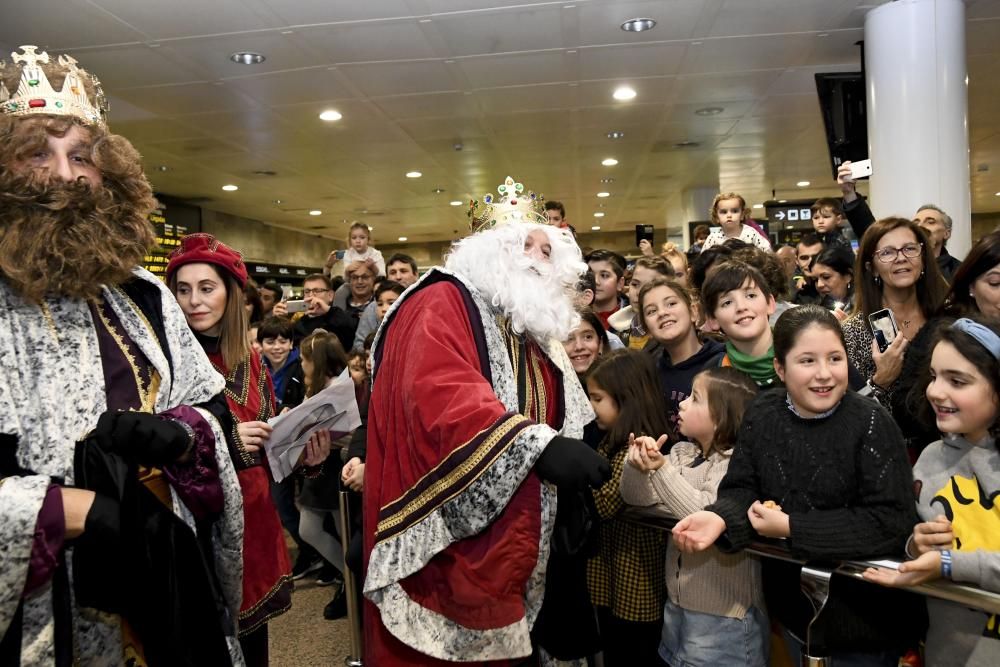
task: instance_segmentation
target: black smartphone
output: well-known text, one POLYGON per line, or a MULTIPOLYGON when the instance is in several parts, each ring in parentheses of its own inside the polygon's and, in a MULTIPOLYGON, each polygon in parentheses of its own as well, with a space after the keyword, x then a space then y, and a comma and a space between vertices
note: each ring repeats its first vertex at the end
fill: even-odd
POLYGON ((654 239, 654 226, 646 224, 639 224, 635 226, 636 241, 635 242, 637 248, 642 240, 648 240, 652 246, 654 239))
POLYGON ((898 326, 891 310, 886 308, 877 311, 871 314, 868 319, 872 334, 881 352, 884 352, 895 339, 898 334, 898 326))

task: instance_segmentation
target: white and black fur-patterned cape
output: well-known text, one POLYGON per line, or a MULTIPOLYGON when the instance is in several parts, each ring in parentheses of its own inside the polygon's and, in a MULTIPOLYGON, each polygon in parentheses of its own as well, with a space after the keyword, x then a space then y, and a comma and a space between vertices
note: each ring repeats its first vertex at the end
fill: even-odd
MULTIPOLYGON (((36 521, 51 477, 63 478, 68 486, 73 482, 74 445, 93 429, 106 406, 106 388, 97 335, 87 301, 56 297, 45 301, 51 320, 41 306, 26 302, 0 278, 0 433, 17 436, 17 464, 35 475, 5 478, 0 485, 0 635, 5 634, 16 612, 26 581, 36 521)), ((177 303, 159 279, 138 267, 133 274, 161 290, 162 318, 171 359, 170 364, 134 303, 120 289, 103 287, 103 295, 132 340, 148 358, 162 379, 154 411, 206 402, 224 389, 224 379, 216 372, 190 330, 177 303)), ((241 600, 243 519, 240 487, 218 422, 206 410, 198 410, 211 426, 216 440, 216 455, 224 496, 224 513, 213 530, 215 565, 225 600, 236 619, 241 600)), ((77 607, 73 604, 74 664, 91 665, 115 665, 123 663, 119 617, 77 607)), ((47 583, 23 601, 21 664, 27 666, 55 664, 52 587, 47 583)), ((174 512, 195 530, 193 517, 172 489, 174 512)), ((235 664, 243 664, 237 642, 229 641, 235 664)))

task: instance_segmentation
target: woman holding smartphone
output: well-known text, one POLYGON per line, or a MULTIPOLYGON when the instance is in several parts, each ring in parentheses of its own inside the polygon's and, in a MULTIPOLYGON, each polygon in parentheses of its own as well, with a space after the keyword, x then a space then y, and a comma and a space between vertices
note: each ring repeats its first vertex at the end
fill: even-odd
POLYGON ((928 346, 930 337, 923 327, 943 303, 947 287, 935 261, 925 261, 929 245, 923 230, 910 220, 892 217, 876 221, 865 233, 861 240, 855 266, 855 304, 853 313, 843 324, 847 352, 852 364, 868 381, 862 392, 872 396, 891 412, 909 440, 918 435, 907 433, 907 424, 914 422, 904 418, 906 387, 901 387, 905 359, 908 354, 916 354, 928 346), (884 331, 895 329, 895 337, 883 350, 873 335, 873 329, 884 331))

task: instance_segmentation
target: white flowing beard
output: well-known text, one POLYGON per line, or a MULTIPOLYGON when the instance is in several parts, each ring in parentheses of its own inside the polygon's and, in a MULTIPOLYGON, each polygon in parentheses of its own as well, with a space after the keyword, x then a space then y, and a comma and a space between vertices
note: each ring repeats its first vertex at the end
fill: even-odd
POLYGON ((514 223, 500 226, 477 233, 456 243, 445 262, 446 268, 464 276, 491 304, 509 318, 514 332, 520 334, 527 333, 541 344, 552 338, 563 342, 579 323, 580 319, 573 304, 577 283, 587 269, 578 246, 569 231, 546 225, 523 223, 514 223), (532 259, 523 252, 527 235, 537 228, 547 235, 551 248, 550 262, 532 259))

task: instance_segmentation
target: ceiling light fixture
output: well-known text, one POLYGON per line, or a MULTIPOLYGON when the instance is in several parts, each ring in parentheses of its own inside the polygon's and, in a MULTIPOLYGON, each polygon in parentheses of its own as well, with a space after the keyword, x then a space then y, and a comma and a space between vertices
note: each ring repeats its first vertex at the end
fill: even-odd
POLYGON ((460 206, 464 203, 463 202, 458 200, 453 200, 448 203, 452 206, 460 206))
POLYGON ((432 190, 432 193, 436 194, 440 194, 445 192, 446 191, 442 188, 438 187, 432 190))
POLYGON ((781 199, 777 201, 779 202, 777 203, 787 203, 787 199, 781 199))
POLYGON ((652 29, 656 24, 656 20, 649 18, 633 18, 622 23, 620 27, 623 31, 630 32, 642 32, 652 29))
POLYGON ((592 226, 591 229, 593 231, 598 231, 602 228, 599 226, 592 226))
POLYGON ((607 138, 614 140, 622 138, 625 136, 625 133, 621 131, 611 131, 607 133, 607 138))
POLYGON ((605 213, 600 211, 593 213, 593 217, 598 218, 603 218, 605 215, 605 213))
POLYGON ((408 239, 408 237, 402 236, 397 239, 401 242, 406 242, 408 239))
POLYGON ((222 186, 222 190, 229 192, 237 191, 239 189, 238 186, 230 184, 229 184, 222 186))
POLYGON ((320 210, 310 210, 309 213, 310 216, 318 216, 322 215, 322 211, 320 210))
POLYGON ((811 184, 810 181, 804 180, 800 181, 799 181, 795 184, 799 187, 807 187, 811 184))
POLYGON ((760 209, 764 208, 763 204, 755 204, 751 207, 754 209, 760 209))
POLYGON ((620 101, 626 101, 634 99, 637 95, 636 91, 632 88, 627 86, 621 86, 613 91, 613 98, 620 101))
POLYGON ((422 173, 418 171, 409 171, 404 175, 408 178, 420 178, 422 175, 422 173))
POLYGON ((601 191, 603 192, 599 192, 595 195, 599 198, 606 198, 610 196, 610 192, 601 191))
POLYGON ((603 160, 602 161, 602 165, 605 166, 614 166, 618 164, 618 160, 613 158, 607 158, 603 160))
POLYGON ((255 65, 264 62, 266 58, 262 54, 246 51, 232 53, 229 58, 233 63, 248 65, 255 65))
POLYGON ((699 116, 711 116, 720 114, 724 111, 724 107, 707 107, 703 108, 697 109, 694 113, 699 116))
POLYGON ((280 205, 280 204, 284 203, 284 201, 280 199, 274 199, 276 200, 272 200, 272 203, 276 205, 280 205))
POLYGON ((166 165, 160 165, 154 168, 156 169, 156 170, 161 172, 165 172, 169 170, 169 167, 166 165))
POLYGON ((331 109, 325 110, 319 114, 319 118, 324 121, 330 122, 337 121, 342 119, 342 114, 336 110, 331 109))
POLYGON ((615 180, 614 178, 606 177, 600 179, 600 182, 605 184, 609 184, 614 182, 615 180))

